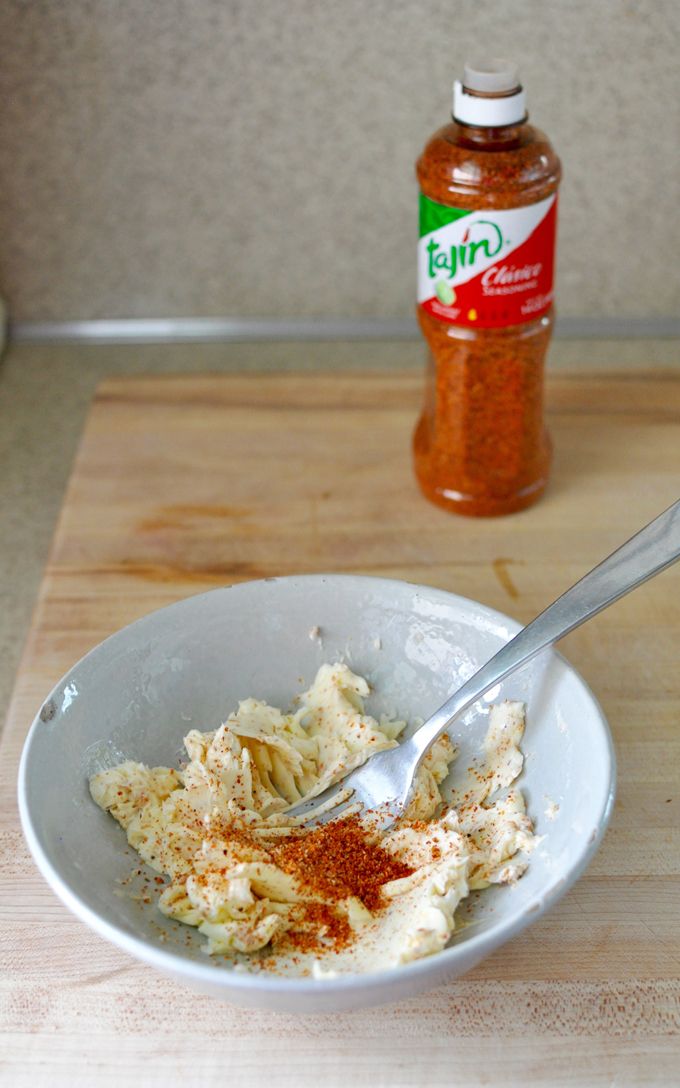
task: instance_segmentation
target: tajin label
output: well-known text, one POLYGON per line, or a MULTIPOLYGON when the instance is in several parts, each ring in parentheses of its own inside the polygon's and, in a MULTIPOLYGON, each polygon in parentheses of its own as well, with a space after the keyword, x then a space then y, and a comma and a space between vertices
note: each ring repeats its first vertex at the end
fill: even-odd
POLYGON ((518 208, 499 211, 469 211, 439 204, 420 194, 420 237, 418 247, 418 303, 434 317, 450 324, 490 328, 518 324, 535 319, 545 313, 552 304, 557 200, 556 193, 537 203, 518 208))

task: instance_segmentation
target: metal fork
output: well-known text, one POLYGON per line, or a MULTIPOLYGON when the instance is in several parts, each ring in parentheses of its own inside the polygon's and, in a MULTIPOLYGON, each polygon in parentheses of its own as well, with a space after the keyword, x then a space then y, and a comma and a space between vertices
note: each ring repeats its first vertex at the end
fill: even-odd
POLYGON ((411 736, 395 748, 376 753, 362 766, 316 796, 290 808, 286 814, 298 817, 301 824, 322 824, 360 810, 371 810, 379 827, 387 827, 396 820, 408 804, 417 770, 430 747, 458 716, 489 690, 544 649, 680 558, 680 504, 678 500, 577 582, 507 643, 460 688, 411 736))

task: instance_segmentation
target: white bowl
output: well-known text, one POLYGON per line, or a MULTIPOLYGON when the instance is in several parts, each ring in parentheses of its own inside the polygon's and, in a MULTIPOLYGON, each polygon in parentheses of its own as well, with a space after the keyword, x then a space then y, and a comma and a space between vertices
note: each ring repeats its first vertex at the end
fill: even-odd
POLYGON ((595 699, 579 675, 555 652, 544 652, 454 723, 450 733, 462 750, 458 765, 464 769, 482 741, 487 703, 503 698, 519 698, 527 703, 526 764, 520 783, 541 841, 523 878, 513 887, 495 887, 477 895, 473 923, 459 931, 445 951, 426 959, 382 972, 330 980, 284 979, 240 972, 201 952, 202 939, 194 930, 163 917, 153 903, 147 906, 122 893, 118 882, 127 878, 137 859, 120 827, 89 798, 88 776, 125 758, 175 767, 188 729, 213 729, 248 695, 285 707, 312 680, 319 664, 342 658, 375 686, 367 709, 374 714, 389 710, 409 719, 425 718, 520 628, 515 621, 480 604, 440 590, 386 579, 331 574, 254 581, 194 596, 146 616, 94 648, 56 685, 34 722, 25 745, 19 772, 19 805, 24 832, 37 865, 57 895, 86 924, 130 954, 202 990, 240 1004, 303 1012, 340 1010, 399 1000, 462 973, 540 917, 578 879, 596 850, 611 813, 614 791, 614 758, 608 726, 595 699))

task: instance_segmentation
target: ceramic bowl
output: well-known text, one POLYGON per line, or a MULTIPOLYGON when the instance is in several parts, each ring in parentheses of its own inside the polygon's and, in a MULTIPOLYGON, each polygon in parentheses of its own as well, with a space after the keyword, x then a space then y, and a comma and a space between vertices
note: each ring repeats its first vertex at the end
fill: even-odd
POLYGON ((188 729, 214 730, 242 698, 252 695, 284 708, 311 682, 320 663, 343 659, 374 686, 367 709, 372 713, 390 712, 409 719, 425 718, 520 629, 515 621, 476 602, 437 589, 384 579, 333 574, 270 579, 245 583, 194 596, 146 616, 100 644, 71 669, 48 696, 28 735, 19 770, 19 804, 24 832, 37 866, 58 896, 87 925, 131 955, 199 989, 243 1005, 304 1012, 342 1010, 403 999, 464 972, 535 921, 561 897, 584 870, 599 845, 612 808, 615 776, 611 737, 602 711, 586 684, 558 653, 548 650, 504 682, 455 723, 449 732, 462 750, 458 765, 464 769, 481 745, 489 702, 508 697, 527 703, 526 760, 520 783, 538 834, 544 836, 524 877, 513 887, 493 887, 476 897, 472 924, 460 929, 446 950, 425 960, 377 973, 327 980, 285 979, 241 972, 201 951, 202 938, 194 930, 163 917, 153 903, 143 904, 120 891, 136 860, 119 825, 93 803, 88 790, 88 775, 127 758, 153 765, 176 766, 188 729))

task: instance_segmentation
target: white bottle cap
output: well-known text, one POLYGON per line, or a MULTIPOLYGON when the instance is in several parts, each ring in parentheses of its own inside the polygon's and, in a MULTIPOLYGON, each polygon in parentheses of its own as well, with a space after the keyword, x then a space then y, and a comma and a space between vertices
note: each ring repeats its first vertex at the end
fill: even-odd
POLYGON ((463 81, 454 81, 453 98, 453 118, 462 123, 487 127, 496 127, 523 121, 526 116, 525 94, 520 83, 517 67, 509 61, 501 59, 492 59, 483 63, 465 65, 463 81))

